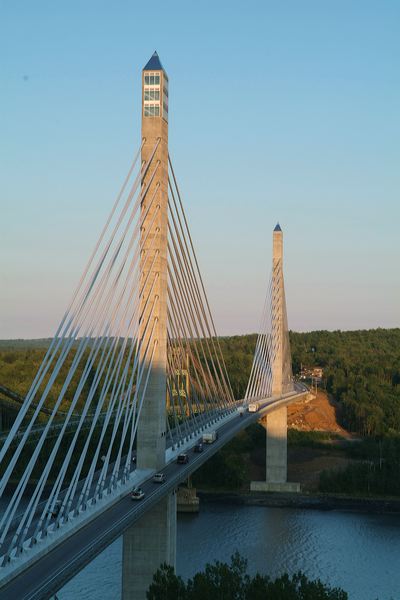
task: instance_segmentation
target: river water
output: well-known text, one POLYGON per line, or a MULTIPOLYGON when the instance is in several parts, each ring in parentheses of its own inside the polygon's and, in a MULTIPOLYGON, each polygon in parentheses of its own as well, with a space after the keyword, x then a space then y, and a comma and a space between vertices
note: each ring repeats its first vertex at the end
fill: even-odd
MULTIPOLYGON (((318 578, 334 586, 340 586, 348 592, 350 600, 400 600, 400 515, 377 515, 340 512, 228 505, 203 503, 199 515, 178 515, 177 572, 186 579, 213 560, 227 561, 236 549, 248 560, 249 572, 253 574, 257 571, 268 574, 274 577, 286 571, 292 573, 302 570, 311 578, 318 578)), ((120 538, 110 546, 58 593, 59 600, 116 600, 120 599, 122 550, 122 542, 120 538)))

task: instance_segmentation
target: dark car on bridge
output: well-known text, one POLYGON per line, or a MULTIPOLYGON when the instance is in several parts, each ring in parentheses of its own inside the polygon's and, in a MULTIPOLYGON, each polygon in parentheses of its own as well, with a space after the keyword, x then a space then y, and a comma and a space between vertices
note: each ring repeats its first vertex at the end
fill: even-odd
POLYGON ((177 464, 185 464, 189 462, 189 458, 188 454, 184 453, 180 454, 179 454, 177 458, 177 464))
POLYGON ((198 442, 194 447, 194 451, 195 453, 199 453, 203 452, 203 444, 202 442, 198 442))

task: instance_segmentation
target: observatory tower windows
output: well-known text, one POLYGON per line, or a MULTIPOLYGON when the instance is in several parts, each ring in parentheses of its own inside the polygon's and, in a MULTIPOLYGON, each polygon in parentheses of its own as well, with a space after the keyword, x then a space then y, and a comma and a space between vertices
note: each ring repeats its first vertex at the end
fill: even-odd
POLYGON ((158 104, 145 104, 144 109, 144 116, 160 116, 160 105, 158 104))
POLYGON ((167 122, 168 118, 168 79, 164 73, 156 72, 145 72, 143 79, 143 117, 157 117, 162 116, 167 122))
POLYGON ((160 74, 158 73, 156 74, 153 73, 145 75, 145 80, 144 82, 146 86, 149 85, 153 86, 154 85, 160 85, 160 74))
POLYGON ((145 88, 144 96, 144 100, 147 101, 152 101, 157 100, 157 102, 160 98, 160 91, 157 89, 147 89, 145 88))

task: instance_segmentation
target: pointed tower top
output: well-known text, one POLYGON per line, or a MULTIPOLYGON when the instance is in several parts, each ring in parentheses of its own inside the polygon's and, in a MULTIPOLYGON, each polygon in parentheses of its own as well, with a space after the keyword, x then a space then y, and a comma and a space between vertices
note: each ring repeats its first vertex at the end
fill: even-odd
POLYGON ((278 222, 274 229, 275 232, 281 232, 282 230, 280 225, 279 222, 278 222))
POLYGON ((143 69, 143 71, 148 71, 161 70, 165 71, 161 63, 158 55, 156 51, 155 51, 143 69))

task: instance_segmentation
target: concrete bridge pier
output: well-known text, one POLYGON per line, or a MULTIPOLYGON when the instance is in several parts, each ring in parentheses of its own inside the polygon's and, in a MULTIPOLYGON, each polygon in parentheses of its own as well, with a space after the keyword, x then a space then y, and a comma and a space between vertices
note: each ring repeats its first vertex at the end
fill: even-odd
POLYGON ((123 534, 122 585, 122 600, 145 600, 147 591, 151 583, 154 574, 161 564, 166 562, 175 568, 176 562, 176 494, 172 493, 165 497, 128 530, 123 534))
POLYGON ((251 491, 280 492, 300 492, 300 483, 287 482, 287 407, 282 407, 270 413, 260 421, 266 431, 266 477, 265 481, 252 481, 250 485, 251 491))

